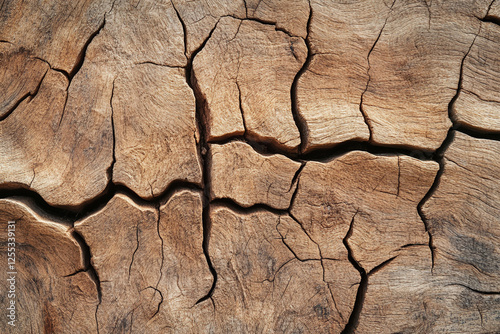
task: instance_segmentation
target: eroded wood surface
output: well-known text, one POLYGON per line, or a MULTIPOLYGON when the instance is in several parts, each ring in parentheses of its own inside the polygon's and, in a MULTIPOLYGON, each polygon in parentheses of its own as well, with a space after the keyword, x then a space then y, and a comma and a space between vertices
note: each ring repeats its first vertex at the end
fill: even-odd
POLYGON ((18 0, 0 3, 0 275, 1 333, 500 333, 500 52, 500 4, 498 0, 459 1, 362 0, 350 1, 300 0, 139 1, 27 2, 18 0), (9 237, 15 237, 15 274, 7 268, 13 244, 9 237), (13 299, 16 304, 14 327, 5 312, 13 299), (9 295, 10 277, 15 276, 15 298, 9 295))

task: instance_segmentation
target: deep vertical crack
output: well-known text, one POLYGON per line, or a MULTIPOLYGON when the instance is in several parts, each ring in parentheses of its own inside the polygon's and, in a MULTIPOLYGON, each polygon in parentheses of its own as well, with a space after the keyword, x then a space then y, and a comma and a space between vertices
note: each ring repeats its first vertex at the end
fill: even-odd
POLYGON ((370 120, 367 114, 364 109, 363 105, 364 101, 364 96, 368 90, 371 79, 370 69, 371 70, 370 56, 381 36, 394 7, 396 0, 392 0, 394 1, 390 7, 390 10, 378 35, 376 39, 370 49, 368 53, 366 58, 367 64, 367 75, 368 77, 365 88, 361 95, 360 100, 359 108, 362 115, 364 119, 364 121, 368 128, 369 132, 369 142, 373 142, 373 128, 370 120))
POLYGON ((463 74, 464 64, 482 28, 482 22, 480 22, 479 29, 468 49, 461 61, 460 64, 459 78, 455 95, 453 96, 448 105, 448 116, 452 124, 445 139, 439 148, 435 152, 433 155, 433 160, 439 164, 439 169, 431 186, 428 191, 422 199, 417 205, 417 211, 424 225, 429 238, 428 246, 431 252, 431 272, 433 271, 435 263, 435 250, 436 248, 433 243, 433 236, 431 232, 431 228, 429 222, 422 209, 425 204, 436 191, 439 186, 441 178, 444 172, 444 164, 445 166, 444 157, 446 151, 453 141, 455 133, 455 129, 459 128, 453 109, 454 105, 460 94, 463 83, 463 74))
POLYGON ((358 213, 358 210, 354 215, 351 220, 349 229, 346 235, 343 240, 343 243, 348 253, 348 259, 355 269, 359 272, 361 280, 358 289, 356 296, 355 303, 347 324, 344 329, 341 333, 346 334, 354 333, 357 327, 359 319, 363 306, 368 285, 368 276, 365 270, 353 256, 353 252, 348 242, 353 232, 353 227, 355 219, 358 213))
MULTIPOLYGON (((207 128, 207 112, 206 101, 198 85, 193 69, 193 63, 197 54, 203 49, 217 27, 219 19, 209 33, 207 37, 197 49, 192 53, 188 59, 185 71, 186 81, 188 85, 192 90, 195 97, 196 104, 195 117, 199 136, 199 140, 197 144, 199 158, 203 166, 202 171, 203 186, 202 201, 202 217, 203 235, 202 248, 210 271, 213 277, 213 282, 209 291, 196 302, 196 304, 200 303, 210 298, 215 309, 215 304, 212 297, 217 281, 217 273, 212 263, 209 253, 209 242, 211 225, 210 214, 210 190, 209 165, 208 152, 209 148, 207 139, 208 135, 207 128)), ((184 24, 181 16, 179 15, 182 24, 184 24)))
POLYGON ((311 24, 313 13, 312 6, 310 0, 309 1, 309 15, 306 27, 306 38, 304 39, 307 49, 307 56, 305 61, 300 69, 295 76, 291 86, 290 95, 291 99, 291 103, 292 115, 297 128, 299 132, 301 142, 298 149, 298 153, 301 154, 304 150, 308 143, 308 131, 306 122, 303 116, 300 114, 298 106, 298 82, 301 77, 307 70, 311 62, 313 56, 311 44, 309 38, 311 28, 311 24))

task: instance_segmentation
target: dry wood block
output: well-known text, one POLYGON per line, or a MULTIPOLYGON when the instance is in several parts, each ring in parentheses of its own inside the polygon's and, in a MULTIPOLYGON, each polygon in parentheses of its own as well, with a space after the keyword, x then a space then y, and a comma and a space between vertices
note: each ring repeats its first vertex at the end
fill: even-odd
POLYGON ((485 16, 489 1, 470 3, 447 2, 443 3, 420 1, 395 1, 387 17, 378 39, 369 57, 369 81, 366 93, 364 94, 362 107, 372 131, 372 141, 377 144, 390 145, 403 145, 420 149, 435 150, 441 145, 451 124, 448 118, 448 106, 456 94, 460 75, 461 62, 467 53, 482 22, 478 19, 485 16))
MULTIPOLYGON (((239 213, 224 207, 212 207, 210 214, 212 225, 209 248, 209 252, 218 275, 218 280, 213 296, 216 328, 223 332, 278 332, 283 333, 306 332, 325 333, 340 332, 347 320, 337 308, 332 291, 351 291, 353 301, 356 290, 349 288, 359 282, 359 275, 345 258, 345 269, 350 269, 351 275, 346 272, 342 275, 337 275, 328 264, 323 267, 321 258, 318 258, 318 246, 311 241, 305 241, 308 237, 297 222, 287 215, 278 215, 260 210, 250 213, 239 213), (299 260, 294 254, 311 258, 299 260)), ((340 309, 348 315, 353 306, 348 304, 349 310, 343 309, 344 304, 339 301, 340 309)))
POLYGON ((184 321, 193 315, 191 309, 195 304, 210 288, 212 280, 202 248, 203 237, 201 215, 202 206, 199 194, 187 190, 175 192, 166 203, 157 208, 139 205, 124 195, 118 194, 100 211, 76 223, 74 228, 84 237, 92 251, 92 263, 101 281, 102 300, 97 310, 97 320, 101 331, 112 332, 118 329, 125 331, 144 331, 159 332, 161 328, 182 326, 184 321))
POLYGON ((17 47, 7 42, 0 42, 0 90, 3 94, 0 98, 0 119, 3 119, 19 105, 24 99, 32 97, 36 92, 48 69, 48 65, 44 62, 38 59, 31 57, 28 51, 22 48, 17 47))
POLYGON ((498 204, 500 195, 500 143, 496 141, 477 139, 461 133, 457 132, 451 145, 445 153, 443 173, 438 187, 423 207, 423 212, 427 220, 435 249, 436 257, 435 261, 437 266, 442 261, 448 260, 452 261, 450 265, 441 266, 444 273, 455 277, 472 288, 478 290, 500 290, 500 208, 498 204))
POLYGON ((300 163, 278 154, 267 156, 262 155, 253 150, 251 146, 243 142, 233 142, 223 145, 210 145, 209 155, 210 167, 210 193, 211 199, 224 198, 229 198, 245 208, 257 204, 265 204, 277 209, 288 209, 291 199, 296 187, 295 176, 301 165, 300 163))
POLYGON ((200 53, 195 57, 193 65, 194 72, 199 89, 206 101, 205 112, 207 119, 208 140, 221 139, 246 133, 250 138, 267 143, 286 151, 296 151, 300 142, 299 130, 295 124, 291 108, 291 87, 295 76, 305 61, 307 51, 303 39, 290 36, 281 31, 275 31, 274 26, 251 21, 226 17, 221 19, 207 43, 200 53))
POLYGON ((355 151, 346 154, 327 163, 315 162, 308 162, 299 176, 297 194, 292 204, 291 213, 304 227, 313 240, 319 244, 323 257, 336 259, 345 257, 344 241, 351 226, 352 230, 347 242, 352 249, 354 257, 367 272, 392 257, 398 254, 405 245, 416 244, 428 244, 428 238, 424 224, 417 213, 417 205, 431 187, 438 169, 438 164, 432 161, 422 161, 404 156, 376 156, 366 152, 355 151))
POLYGON ((360 108, 362 96, 367 86, 369 79, 369 64, 367 58, 390 10, 382 0, 376 1, 339 2, 333 3, 329 1, 311 1, 313 13, 310 28, 309 39, 311 47, 311 60, 305 71, 299 79, 297 86, 297 103, 298 111, 306 126, 306 142, 302 144, 305 152, 323 147, 333 146, 346 140, 356 140, 365 141, 369 139, 370 133, 360 108))
POLYGON ((286 2, 286 6, 281 0, 246 0, 245 3, 247 17, 259 20, 263 22, 275 24, 277 29, 282 29, 291 35, 301 37, 305 39, 307 35, 307 23, 310 13, 310 9, 308 0, 290 0, 286 2))
POLYGON ((96 333, 96 324, 94 316, 98 300, 96 285, 85 270, 81 249, 77 241, 72 237, 69 226, 60 221, 36 212, 32 209, 33 203, 28 200, 12 198, 0 200, 0 225, 2 232, 0 238, 0 256, 3 266, 0 275, 2 283, 0 298, 3 311, 0 332, 5 333, 96 333), (10 313, 7 309, 15 300, 16 316, 13 327, 7 322, 13 320, 6 317, 10 313), (14 267, 8 268, 8 257, 15 260, 14 267), (15 296, 9 297, 12 292, 15 296))
POLYGON ((484 22, 481 26, 481 30, 464 61, 462 83, 460 91, 457 99, 453 106, 453 112, 458 124, 484 131, 500 131, 500 56, 498 50, 498 46, 500 42, 500 27, 493 23, 484 22))
POLYGON ((100 28, 104 21, 104 14, 111 9, 113 1, 109 0, 92 1, 88 0, 75 2, 58 1, 49 3, 29 2, 15 1, 3 2, 0 8, 0 39, 11 43, 27 50, 34 56, 40 58, 49 63, 51 67, 71 73, 78 69, 78 64, 83 61, 85 45, 100 28))
POLYGON ((498 319, 500 315, 500 298, 498 294, 490 294, 472 290, 468 286, 458 283, 448 276, 441 276, 432 271, 431 255, 429 249, 425 246, 409 247, 395 259, 369 277, 367 290, 356 333, 493 333, 498 331, 498 319))
POLYGON ((110 91, 103 90, 88 92, 84 99, 79 91, 86 89, 86 74, 94 69, 90 67, 82 71, 73 81, 73 85, 68 88, 68 82, 65 76, 58 72, 51 70, 46 74, 38 92, 32 99, 24 100, 15 111, 0 124, 0 149, 1 155, 0 184, 5 188, 20 186, 35 190, 51 205, 77 208, 103 192, 108 181, 107 170, 112 162, 112 135, 111 122, 109 104, 111 92, 111 82, 106 72, 94 73, 92 77, 110 91), (84 123, 80 121, 83 116, 88 117, 84 123), (91 109, 91 117, 87 114, 91 109))
POLYGON ((199 161, 196 143, 195 100, 192 90, 187 86, 183 69, 164 67, 150 64, 136 65, 119 75, 114 84, 112 105, 116 140, 115 145, 116 162, 113 168, 113 182, 125 185, 142 197, 150 199, 159 195, 173 182, 179 180, 192 183, 201 184, 201 165, 199 161))

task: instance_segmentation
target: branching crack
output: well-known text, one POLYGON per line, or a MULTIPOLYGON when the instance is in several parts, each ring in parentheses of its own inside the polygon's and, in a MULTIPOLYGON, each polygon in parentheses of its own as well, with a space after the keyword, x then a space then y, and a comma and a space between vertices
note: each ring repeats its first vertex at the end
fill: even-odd
POLYGON ((368 276, 365 270, 353 256, 353 252, 349 244, 349 239, 352 235, 355 218, 359 212, 357 210, 351 220, 350 226, 348 231, 346 235, 343 240, 343 243, 348 253, 348 259, 356 270, 360 273, 361 278, 352 312, 351 313, 349 320, 344 329, 341 333, 346 334, 354 333, 358 324, 359 319, 362 309, 368 285, 368 276))
POLYGON ((72 236, 76 240, 80 247, 82 256, 82 260, 84 267, 84 271, 88 274, 89 278, 93 281, 96 287, 98 299, 98 304, 96 305, 95 318, 96 323, 97 333, 99 333, 99 326, 97 313, 102 301, 102 297, 101 282, 97 272, 93 266, 91 261, 92 255, 89 247, 82 235, 72 228, 70 231, 72 236))

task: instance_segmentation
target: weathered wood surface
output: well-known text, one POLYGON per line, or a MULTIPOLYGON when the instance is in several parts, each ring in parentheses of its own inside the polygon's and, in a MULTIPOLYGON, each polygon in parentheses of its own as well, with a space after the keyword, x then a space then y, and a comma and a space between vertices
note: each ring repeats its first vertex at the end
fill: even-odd
POLYGON ((301 0, 219 0, 32 2, 16 0, 0 2, 0 310, 0 333, 499 333, 500 325, 500 1, 355 0, 351 1, 301 0), (14 327, 6 309, 14 300, 16 305, 14 327), (14 273, 7 267, 14 251, 16 260, 14 273))

